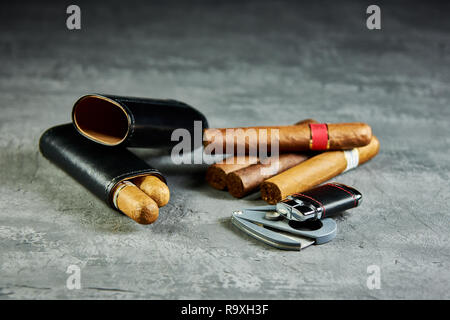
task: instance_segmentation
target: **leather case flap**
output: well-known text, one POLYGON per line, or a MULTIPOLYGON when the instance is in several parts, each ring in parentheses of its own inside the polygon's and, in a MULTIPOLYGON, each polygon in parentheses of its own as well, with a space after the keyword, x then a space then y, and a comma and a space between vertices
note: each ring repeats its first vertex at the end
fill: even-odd
POLYGON ((165 182, 164 176, 157 170, 152 168, 144 161, 125 148, 117 147, 108 147, 88 140, 79 134, 71 123, 60 125, 49 129, 41 136, 39 145, 42 154, 48 159, 65 171, 76 180, 109 205, 114 208, 112 200, 112 196, 115 186, 120 182, 135 177, 149 175, 155 175, 165 182))

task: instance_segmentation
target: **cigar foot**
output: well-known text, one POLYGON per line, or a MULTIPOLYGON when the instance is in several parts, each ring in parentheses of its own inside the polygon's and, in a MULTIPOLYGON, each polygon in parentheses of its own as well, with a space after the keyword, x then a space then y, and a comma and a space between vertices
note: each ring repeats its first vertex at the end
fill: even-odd
POLYGON ((206 180, 209 184, 211 186, 216 189, 220 190, 224 190, 226 187, 226 178, 227 174, 225 173, 223 169, 220 168, 213 165, 212 165, 208 167, 206 174, 206 180))
POLYGON ((280 201, 282 200, 281 192, 277 185, 271 182, 269 182, 265 181, 261 186, 261 198, 270 204, 275 204, 280 201))
POLYGON ((155 201, 158 207, 163 207, 169 202, 170 198, 170 192, 168 186, 156 176, 147 176, 143 177, 139 177, 134 179, 133 181, 136 185, 141 190, 155 201))
POLYGON ((237 198, 241 198, 246 195, 245 189, 242 180, 236 173, 232 172, 227 175, 226 178, 227 187, 229 192, 232 196, 237 198))
POLYGON ((217 163, 212 165, 207 169, 206 176, 206 182, 214 188, 220 190, 224 190, 227 186, 227 175, 232 172, 248 167, 258 162, 258 157, 252 156, 232 156, 226 159, 224 159, 222 163, 217 163), (228 162, 229 159, 233 161, 228 162))

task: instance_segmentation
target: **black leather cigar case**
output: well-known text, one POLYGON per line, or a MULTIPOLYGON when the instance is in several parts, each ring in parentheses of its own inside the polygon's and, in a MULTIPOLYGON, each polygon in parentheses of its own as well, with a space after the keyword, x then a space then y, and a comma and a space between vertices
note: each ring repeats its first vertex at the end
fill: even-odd
POLYGON ((156 176, 165 182, 163 175, 157 170, 152 168, 144 161, 125 148, 117 147, 108 147, 89 140, 80 135, 76 130, 72 123, 53 127, 49 129, 41 136, 39 144, 41 153, 48 159, 65 171, 76 180, 105 202, 110 206, 115 209, 112 198, 115 187, 119 182, 140 176, 152 175, 156 176))
MULTIPOLYGON (((192 107, 179 101, 115 96, 111 95, 89 94, 80 98, 75 102, 72 113, 73 122, 77 130, 85 137, 98 143, 109 146, 142 147, 154 148, 171 147, 178 143, 178 141, 171 141, 172 132, 176 129, 185 129, 189 131, 191 138, 191 145, 194 146, 194 121, 198 121, 197 126, 203 129, 209 127, 204 115, 192 107)), ((198 129, 201 135, 202 131, 198 129)))

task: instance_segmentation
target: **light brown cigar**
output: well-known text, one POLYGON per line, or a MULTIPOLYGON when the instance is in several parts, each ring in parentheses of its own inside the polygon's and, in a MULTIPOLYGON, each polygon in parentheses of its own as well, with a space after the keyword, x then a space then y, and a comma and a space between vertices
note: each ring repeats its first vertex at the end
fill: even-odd
MULTIPOLYGON (((250 146, 258 148, 260 143, 259 139, 261 130, 264 130, 267 136, 267 149, 271 151, 271 142, 278 140, 280 152, 292 152, 310 150, 312 142, 310 124, 297 125, 272 127, 225 128, 215 129, 205 129, 203 134, 204 146, 210 150, 213 149, 216 153, 227 152, 227 145, 231 151, 245 150, 245 152, 249 152, 250 146), (231 128, 234 134, 226 134, 231 128)), ((339 123, 335 124, 327 124, 328 130, 328 150, 339 150, 350 149, 367 145, 370 141, 372 136, 372 131, 370 126, 364 123, 339 123)))
POLYGON ((158 207, 163 207, 169 202, 170 198, 170 192, 168 186, 156 176, 149 175, 149 176, 140 177, 133 179, 133 183, 146 194, 150 197, 157 203, 158 207))
MULTIPOLYGON (((223 163, 214 164, 208 167, 206 174, 206 181, 214 188, 219 190, 223 190, 227 187, 227 183, 226 179, 227 175, 238 170, 245 168, 258 162, 258 158, 256 157, 245 156, 239 157, 235 156, 231 156, 228 164, 226 160, 223 160, 223 163)), ((300 121, 295 124, 296 125, 311 123, 317 123, 317 121, 313 119, 306 119, 300 121)))
POLYGON ((206 174, 206 181, 214 188, 221 190, 225 189, 226 185, 226 177, 229 173, 246 167, 252 164, 256 164, 259 158, 252 156, 248 156, 236 157, 232 156, 230 159, 230 163, 227 163, 226 159, 221 163, 217 163, 212 165, 208 167, 206 174))
POLYGON ((315 156, 294 167, 283 172, 265 181, 261 185, 261 193, 262 199, 266 201, 270 204, 274 204, 280 201, 289 195, 307 190, 338 175, 346 170, 366 162, 375 156, 379 150, 379 140, 373 135, 371 142, 366 146, 347 151, 335 151, 325 152, 315 156), (359 156, 359 160, 348 167, 349 163, 358 159, 351 156, 352 151, 359 156))
POLYGON ((300 163, 308 159, 309 155, 299 154, 294 154, 283 154, 276 158, 271 162, 266 164, 258 163, 236 171, 229 173, 226 178, 228 191, 234 197, 240 198, 248 194, 258 188, 263 181, 300 163), (269 170, 272 165, 273 171, 269 170))
POLYGON ((158 206, 154 200, 145 194, 145 193, 132 183, 128 181, 125 181, 118 184, 114 192, 114 205, 123 213, 140 224, 151 224, 158 218, 159 212, 158 206))

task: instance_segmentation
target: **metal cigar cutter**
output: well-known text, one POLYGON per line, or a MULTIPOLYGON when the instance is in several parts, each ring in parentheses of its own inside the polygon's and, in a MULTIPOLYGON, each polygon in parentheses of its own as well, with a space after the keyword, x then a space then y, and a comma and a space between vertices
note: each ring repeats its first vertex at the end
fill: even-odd
POLYGON ((275 205, 255 207, 233 212, 231 219, 232 223, 238 228, 254 238, 279 249, 290 250, 301 250, 313 244, 317 245, 327 243, 335 238, 337 231, 337 223, 330 217, 349 209, 356 207, 361 203, 362 197, 361 193, 352 187, 336 183, 329 183, 304 192, 291 195, 275 205))

